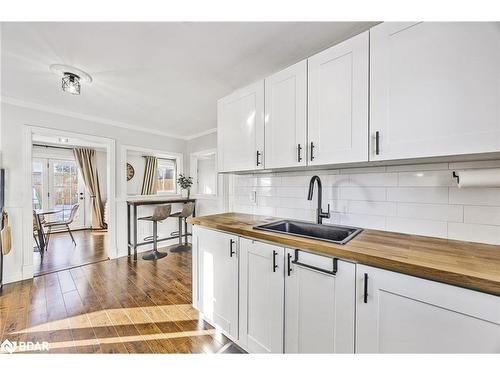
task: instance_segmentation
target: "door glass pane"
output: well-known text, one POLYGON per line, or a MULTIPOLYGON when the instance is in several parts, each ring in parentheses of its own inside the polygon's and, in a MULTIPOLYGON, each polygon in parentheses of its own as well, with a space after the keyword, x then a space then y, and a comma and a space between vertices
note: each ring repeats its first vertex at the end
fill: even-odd
POLYGON ((53 171, 54 175, 53 178, 54 184, 53 188, 54 200, 54 208, 62 211, 54 215, 54 220, 65 220, 69 218, 71 208, 78 203, 78 179, 76 163, 73 161, 54 161, 53 166, 53 171))
POLYGON ((169 159, 158 159, 157 182, 157 192, 160 193, 160 192, 165 193, 165 192, 174 193, 176 192, 176 161, 169 159))
POLYGON ((41 209, 43 205, 43 201, 42 200, 44 195, 43 188, 43 162, 39 161, 33 161, 32 166, 32 180, 33 188, 32 197, 33 209, 41 209))

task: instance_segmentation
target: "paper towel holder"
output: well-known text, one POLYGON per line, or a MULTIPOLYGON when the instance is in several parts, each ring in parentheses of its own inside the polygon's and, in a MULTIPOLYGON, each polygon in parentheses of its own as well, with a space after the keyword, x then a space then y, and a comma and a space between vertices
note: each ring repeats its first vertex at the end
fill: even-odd
POLYGON ((459 175, 455 172, 457 171, 453 171, 452 174, 453 178, 456 178, 457 182, 458 185, 459 183, 459 175))

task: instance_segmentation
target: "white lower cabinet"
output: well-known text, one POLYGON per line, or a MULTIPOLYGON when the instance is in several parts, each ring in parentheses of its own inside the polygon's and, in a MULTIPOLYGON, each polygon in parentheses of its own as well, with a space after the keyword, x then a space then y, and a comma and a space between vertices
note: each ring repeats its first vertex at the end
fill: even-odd
POLYGON ((354 353, 355 306, 355 264, 338 260, 334 266, 334 259, 296 250, 287 249, 286 259, 287 265, 285 288, 285 353, 354 353))
POLYGON ((284 303, 284 248, 240 237, 240 325, 239 344, 250 353, 283 353, 283 325, 284 303))
POLYGON ((298 250, 294 250, 196 226, 193 229, 193 304, 203 315, 205 319, 250 353, 389 353, 500 353, 500 297, 368 266, 356 264, 298 250))
POLYGON ((238 237, 233 235, 194 226, 193 231, 193 275, 195 275, 193 282, 193 298, 195 307, 202 313, 204 318, 222 331, 233 340, 238 340, 238 237))
POLYGON ((466 289, 367 266, 357 265, 356 352, 369 353, 500 353, 500 298, 495 296, 466 289))

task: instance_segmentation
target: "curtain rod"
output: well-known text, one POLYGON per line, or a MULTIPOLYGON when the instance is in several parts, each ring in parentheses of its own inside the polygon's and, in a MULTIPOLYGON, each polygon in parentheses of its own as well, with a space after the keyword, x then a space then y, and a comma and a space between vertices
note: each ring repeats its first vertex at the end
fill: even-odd
POLYGON ((39 144, 33 143, 33 146, 49 148, 66 149, 72 150, 76 147, 66 146, 57 146, 49 145, 39 144))

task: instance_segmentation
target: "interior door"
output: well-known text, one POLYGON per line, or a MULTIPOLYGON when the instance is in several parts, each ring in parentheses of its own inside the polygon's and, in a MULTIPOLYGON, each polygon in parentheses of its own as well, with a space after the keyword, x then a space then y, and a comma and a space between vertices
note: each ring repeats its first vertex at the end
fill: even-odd
POLYGON ((304 60, 281 71, 265 79, 265 140, 266 168, 276 168, 300 166, 305 166, 307 162, 307 86, 307 60, 304 60))
POLYGON ((218 101, 218 145, 219 171, 225 172, 264 169, 264 81, 262 80, 238 90, 232 94, 223 98, 218 101))
POLYGON ((403 23, 387 22, 373 27, 370 31, 370 160, 384 160, 493 152, 500 151, 500 25, 495 22, 437 22, 403 23))
POLYGON ((54 208, 62 211, 51 216, 50 220, 65 220, 69 218, 71 209, 75 204, 80 204, 74 220, 70 227, 74 229, 86 227, 85 213, 86 207, 85 187, 76 163, 74 160, 68 160, 48 159, 48 208, 54 208))
POLYGON ((283 353, 284 287, 284 248, 247 239, 240 238, 240 291, 240 336, 241 344, 251 353, 283 353))
POLYGON ((309 165, 318 165, 368 161, 368 109, 369 35, 367 31, 313 56, 308 59, 308 97, 309 105, 308 109, 309 165))
POLYGON ((356 330, 357 334, 356 351, 362 353, 500 353, 500 298, 495 296, 372 267, 358 265, 357 269, 356 330))
POLYGON ((238 237, 220 232, 197 227, 197 235, 196 244, 197 244, 199 276, 198 304, 201 308, 204 318, 218 327, 234 340, 238 340, 238 256, 238 237))
POLYGON ((333 276, 334 264, 333 258, 320 256, 297 250, 287 249, 286 259, 287 267, 285 282, 285 353, 354 353, 355 323, 355 265, 349 262, 337 261, 337 272, 333 276))

